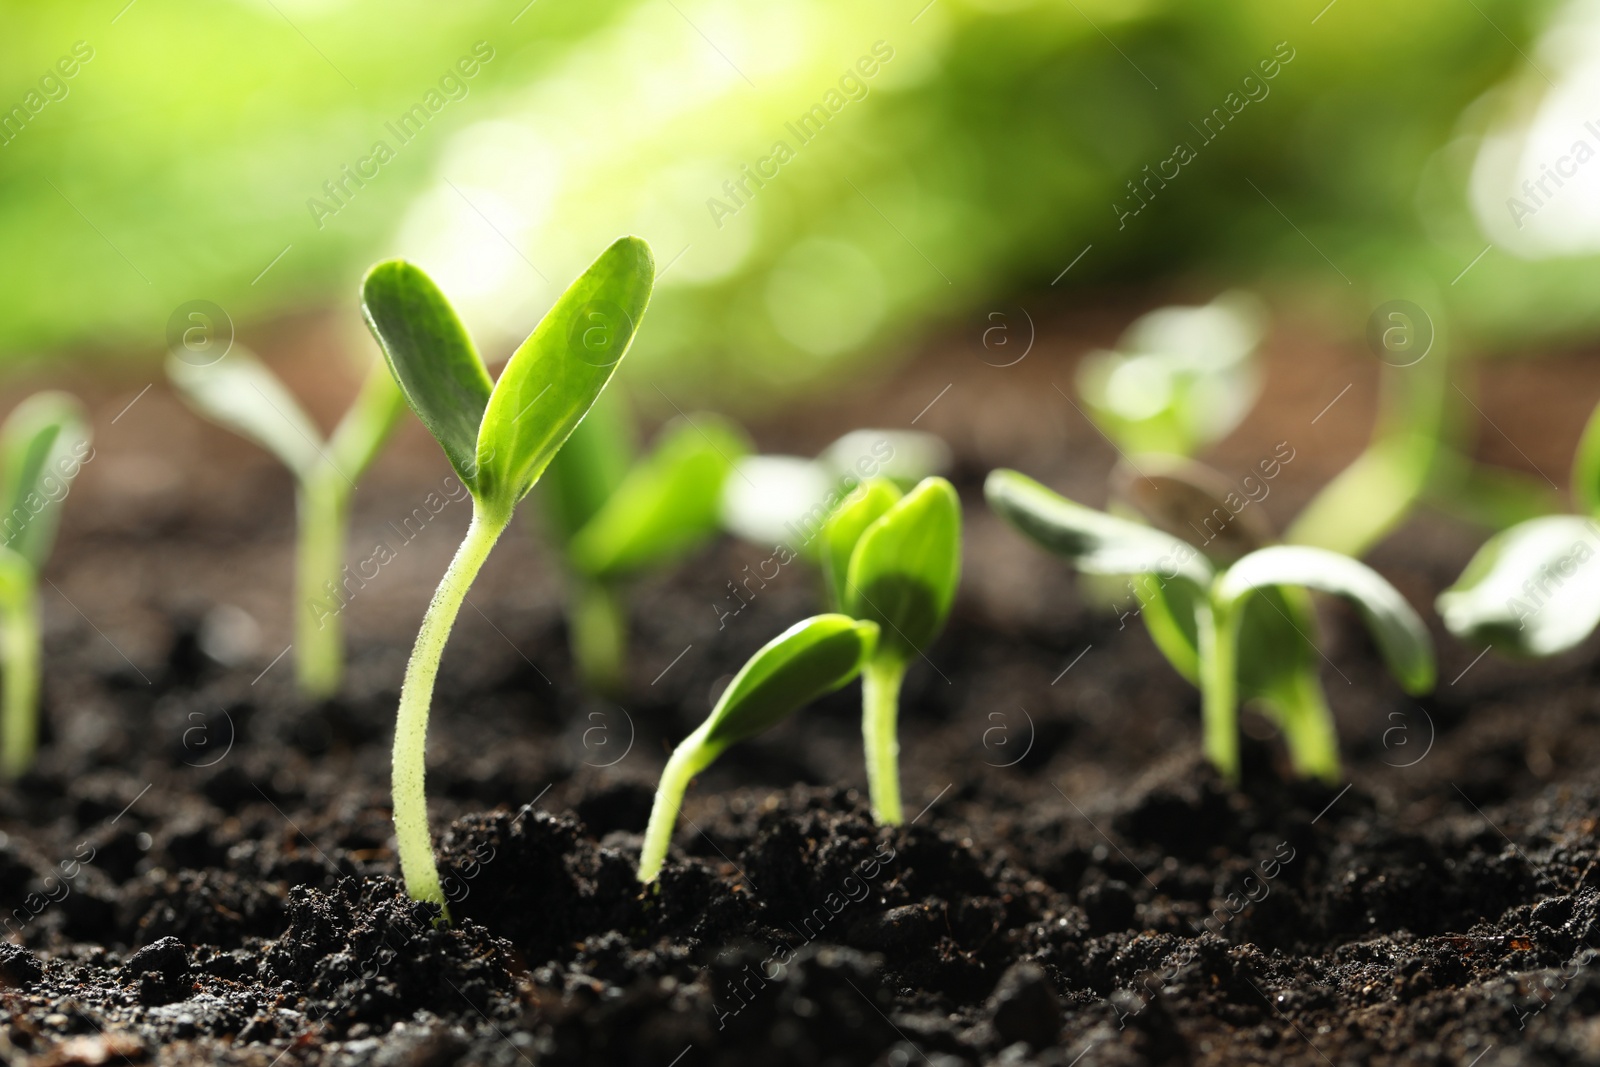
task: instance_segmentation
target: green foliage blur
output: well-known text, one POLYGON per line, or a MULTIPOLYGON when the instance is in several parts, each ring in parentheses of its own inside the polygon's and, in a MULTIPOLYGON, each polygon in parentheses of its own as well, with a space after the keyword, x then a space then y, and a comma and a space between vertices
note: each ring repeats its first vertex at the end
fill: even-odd
POLYGON ((1487 337, 1592 326, 1591 269, 1487 257, 1456 287, 1447 283, 1484 245, 1464 205, 1471 104, 1518 74, 1551 3, 1448 0, 1243 0, 1222 4, 1093 0, 763 0, 612 0, 380 5, 369 0, 100 0, 86 4, 0 6, 0 354, 9 361, 65 350, 150 360, 166 348, 169 316, 186 300, 216 301, 238 324, 303 307, 352 306, 361 265, 400 254, 428 269, 495 356, 611 238, 637 232, 656 247, 662 282, 627 375, 667 370, 712 397, 772 395, 830 379, 833 370, 1000 296, 1204 272, 1217 286, 1270 282, 1314 287, 1362 312, 1399 280, 1427 278, 1456 322, 1487 337))

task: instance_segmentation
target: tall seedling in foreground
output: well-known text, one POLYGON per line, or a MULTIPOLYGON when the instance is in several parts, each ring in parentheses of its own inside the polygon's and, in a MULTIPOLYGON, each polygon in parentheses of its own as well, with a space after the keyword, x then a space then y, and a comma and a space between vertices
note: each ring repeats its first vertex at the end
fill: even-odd
POLYGON ((1433 687, 1436 666, 1425 625, 1396 589, 1363 563, 1327 550, 1305 546, 1270 546, 1249 552, 1230 565, 1218 566, 1191 545, 1157 529, 1078 505, 1014 471, 992 471, 984 488, 992 509, 1040 546, 1068 559, 1083 573, 1134 577, 1152 637, 1177 670, 1201 689, 1204 748, 1209 759, 1228 780, 1237 782, 1240 766, 1237 708, 1241 698, 1262 701, 1282 730, 1297 772, 1333 781, 1339 774, 1337 738, 1319 679, 1306 589, 1335 594, 1351 600, 1362 615, 1390 670, 1410 694, 1424 693, 1433 687))
POLYGON ((621 687, 627 644, 625 585, 630 579, 683 558, 717 532, 724 484, 737 461, 750 452, 750 443, 738 426, 712 413, 680 417, 663 428, 651 453, 636 463, 631 463, 631 426, 619 400, 611 393, 601 399, 552 460, 540 490, 551 533, 560 545, 569 571, 568 631, 574 655, 586 684, 601 692, 614 692, 621 687))
POLYGON ((510 359, 495 383, 444 295, 418 267, 397 259, 373 266, 363 284, 364 312, 407 402, 437 440, 474 501, 472 521, 427 610, 402 685, 393 752, 393 798, 397 840, 406 887, 412 898, 436 903, 448 914, 432 850, 424 786, 427 719, 440 658, 462 601, 487 556, 521 501, 604 389, 627 350, 646 307, 654 281, 654 262, 648 244, 631 236, 615 242, 568 288, 510 359))
POLYGON ((886 478, 869 481, 835 511, 822 532, 822 557, 831 597, 847 615, 880 625, 880 637, 863 671, 863 738, 871 801, 875 818, 892 826, 903 822, 899 782, 897 725, 900 688, 907 669, 942 630, 952 604, 960 573, 961 520, 959 498, 948 481, 936 477, 925 479, 904 496, 886 478))
POLYGON ((0 674, 4 681, 0 707, 0 772, 8 779, 16 778, 32 767, 37 745, 41 647, 37 582, 54 544, 61 504, 81 466, 91 458, 90 430, 79 403, 67 394, 45 391, 22 401, 0 428, 0 528, 4 540, 0 550, 0 674))
POLYGON ((877 625, 827 613, 797 623, 756 652, 725 689, 707 719, 675 749, 664 770, 652 808, 637 873, 639 881, 649 884, 658 877, 670 843, 673 829, 689 782, 733 744, 766 731, 806 704, 845 685, 860 672, 879 634, 877 625))
POLYGON ((343 601, 344 560, 352 497, 357 483, 376 457, 403 410, 402 397, 383 361, 375 359, 354 402, 326 442, 314 423, 276 376, 250 352, 236 344, 218 363, 195 365, 176 355, 168 357, 167 375, 189 406, 205 418, 230 429, 272 453, 292 472, 297 484, 297 547, 294 638, 298 684, 307 695, 321 699, 336 693, 342 677, 344 654, 340 609, 343 601))

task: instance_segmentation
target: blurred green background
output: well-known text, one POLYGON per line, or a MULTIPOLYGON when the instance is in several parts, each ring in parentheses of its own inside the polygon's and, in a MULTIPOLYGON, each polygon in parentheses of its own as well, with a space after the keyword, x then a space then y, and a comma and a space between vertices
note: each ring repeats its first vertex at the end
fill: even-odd
POLYGON ((1500 352, 1596 329, 1593 257, 1529 258, 1492 245, 1468 201, 1483 134, 1524 125, 1578 60, 1540 38, 1566 7, 1523 0, 1251 0, 1214 4, 1096 0, 603 0, 379 4, 356 0, 108 0, 87 4, 0 5, 0 359, 155 359, 174 309, 190 299, 213 300, 241 325, 304 308, 352 307, 359 275, 375 258, 404 254, 433 272, 492 353, 501 353, 610 238, 631 231, 652 241, 665 274, 631 371, 693 384, 709 397, 749 403, 838 382, 838 369, 889 356, 997 298, 1029 293, 1069 302, 1086 288, 1200 278, 1202 288, 1243 284, 1349 312, 1357 327, 1374 303, 1418 285, 1438 294, 1456 336, 1500 352))

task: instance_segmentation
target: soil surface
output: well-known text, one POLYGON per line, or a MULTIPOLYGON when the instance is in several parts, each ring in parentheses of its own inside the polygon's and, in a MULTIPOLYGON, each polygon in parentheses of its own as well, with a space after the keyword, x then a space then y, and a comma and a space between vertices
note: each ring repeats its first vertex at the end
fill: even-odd
MULTIPOLYGON (((727 594, 772 548, 725 541, 634 589, 630 691, 617 703, 585 695, 572 676, 560 606, 561 577, 529 520, 497 547, 446 652, 433 712, 427 784, 455 925, 400 892, 390 824, 387 767, 398 685, 423 607, 468 521, 469 504, 455 499, 407 537, 401 525, 449 473, 435 446, 409 422, 357 496, 351 560, 385 542, 396 556, 347 606, 351 668, 340 698, 317 707, 295 694, 288 629, 293 487, 265 456, 186 415, 161 385, 130 374, 73 382, 95 410, 97 451, 65 506, 62 541, 44 585, 46 739, 36 773, 0 790, 1 1058, 16 1063, 745 1065, 1477 1064, 1600 1063, 1600 801, 1597 643, 1550 662, 1522 665, 1440 638, 1440 689, 1416 702, 1387 678, 1353 614, 1323 607, 1324 680, 1340 724, 1347 779, 1334 787, 1291 780, 1269 726, 1247 715, 1245 786, 1227 789, 1199 759, 1198 697, 1160 658, 1140 625, 982 510, 980 484, 991 466, 1012 465, 1094 504, 1117 457, 1072 406, 1071 362, 1085 348, 1110 341, 1139 306, 1110 297, 1093 313, 1057 315, 1026 360, 1004 369, 979 343, 987 318, 854 399, 751 419, 765 449, 809 451, 856 425, 919 425, 951 440, 968 526, 962 591, 946 634, 909 676, 900 720, 908 827, 876 828, 866 812, 856 689, 847 689, 727 755, 693 785, 658 893, 641 893, 632 874, 657 773, 749 652, 820 605, 817 576, 794 563, 732 616, 727 594)), ((1269 388, 1250 424, 1207 458, 1238 475, 1287 441, 1295 456, 1261 506, 1277 525, 1358 450, 1370 424, 1376 368, 1356 343, 1278 336, 1271 342, 1269 388)), ((1558 480, 1599 381, 1592 364, 1569 359, 1493 370, 1480 394, 1487 456, 1558 480)), ((1372 560, 1423 612, 1477 546, 1479 532, 1424 513, 1382 546, 1372 560)), ((310 318, 253 340, 326 421, 354 383, 334 358, 350 324, 310 318)))

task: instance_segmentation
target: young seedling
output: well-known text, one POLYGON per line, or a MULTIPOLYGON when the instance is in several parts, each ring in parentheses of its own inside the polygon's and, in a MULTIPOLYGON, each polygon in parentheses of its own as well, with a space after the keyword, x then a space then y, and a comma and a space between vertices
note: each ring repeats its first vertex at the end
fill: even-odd
POLYGON ((1256 351, 1264 329, 1265 315, 1256 297, 1232 291, 1201 307, 1165 307, 1143 315, 1126 330, 1116 350, 1091 353, 1078 367, 1077 389, 1097 427, 1126 453, 1160 453, 1189 456, 1231 432, 1255 402, 1262 382, 1256 351))
POLYGON ((16 407, 0 429, 0 523, 0 670, 4 674, 0 708, 0 775, 12 780, 29 771, 37 749, 41 647, 37 582, 52 549, 58 527, 60 506, 80 468, 92 458, 89 425, 78 402, 64 393, 46 392, 29 397, 16 407))
POLYGON ((627 646, 626 614, 623 588, 628 579, 682 559, 717 532, 723 486, 738 459, 750 452, 750 442, 736 425, 716 415, 704 414, 674 420, 661 431, 654 452, 630 467, 631 429, 617 400, 603 398, 556 455, 545 474, 541 495, 552 534, 561 546, 570 576, 568 615, 570 639, 581 675, 594 690, 609 694, 620 689, 627 646))
POLYGON ((297 484, 297 544, 294 641, 298 685, 306 695, 320 700, 335 694, 341 681, 344 656, 341 615, 344 587, 344 561, 352 497, 357 483, 378 454, 404 408, 401 395, 383 361, 375 359, 353 403, 326 442, 316 426, 277 377, 250 352, 236 344, 218 363, 195 365, 175 355, 168 357, 167 374, 183 399, 200 415, 241 435, 277 457, 292 472, 297 484))
POLYGON ((845 685, 861 671, 878 639, 879 629, 874 623, 859 621, 837 614, 823 614, 797 623, 756 652, 725 689, 707 719, 674 750, 662 774, 650 816, 637 873, 638 881, 649 884, 659 876, 687 787, 692 779, 718 758, 730 745, 760 734, 810 702, 845 685))
POLYGON ((1600 410, 1597 406, 1581 438, 1573 462, 1571 492, 1580 514, 1549 515, 1521 522, 1491 537, 1476 553, 1454 585, 1439 596, 1436 605, 1447 629, 1460 639, 1486 642, 1512 654, 1534 657, 1552 656, 1577 646, 1600 625, 1600 566, 1591 562, 1600 550, 1600 410))
POLYGON ((1226 779, 1237 782, 1240 767, 1237 708, 1241 698, 1261 701, 1280 727, 1297 773, 1333 781, 1339 774, 1337 738, 1318 675, 1308 589, 1347 597, 1363 617, 1390 670, 1409 694, 1425 693, 1434 685, 1434 656, 1425 625, 1396 589, 1364 564, 1326 550, 1303 546, 1270 546, 1251 551, 1229 565, 1218 566, 1190 544, 1157 529, 1078 505, 1015 471, 992 471, 984 489, 991 507, 1027 537, 1073 563, 1082 573, 1133 577, 1153 638, 1175 668, 1202 690, 1204 752, 1226 779))
POLYGON ((870 481, 839 506, 823 530, 821 551, 831 597, 845 614, 880 625, 880 638, 863 670, 863 737, 870 796, 875 819, 887 825, 903 823, 899 782, 897 725, 900 687, 909 665, 941 632, 952 605, 960 573, 961 517, 958 495, 947 480, 927 477, 904 496, 886 478, 870 481))
POLYGON ((425 792, 425 760, 428 713, 440 658, 465 595, 514 511, 604 389, 627 350, 646 307, 654 280, 654 261, 646 242, 629 236, 611 245, 558 299, 493 382, 465 330, 442 293, 418 267, 398 259, 373 266, 363 282, 363 311, 407 402, 436 439, 474 501, 471 523, 425 614, 402 684, 393 751, 393 799, 397 841, 406 889, 413 898, 438 904, 449 918, 430 841, 425 792))

